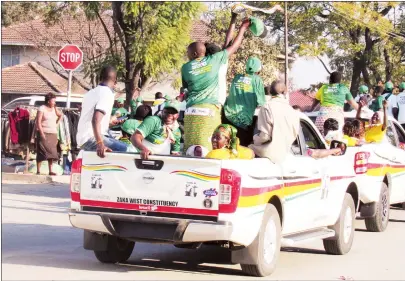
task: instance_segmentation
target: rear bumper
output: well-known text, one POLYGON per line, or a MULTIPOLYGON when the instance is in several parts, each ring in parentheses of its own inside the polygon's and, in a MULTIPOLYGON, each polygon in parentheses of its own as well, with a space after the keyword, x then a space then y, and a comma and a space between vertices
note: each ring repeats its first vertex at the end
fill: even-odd
MULTIPOLYGON (((112 214, 101 214, 72 211, 68 214, 71 223, 74 227, 94 232, 107 234, 136 241, 141 241, 177 243, 196 242, 221 241, 231 241, 232 233, 233 228, 231 223, 211 222, 197 221, 165 218, 136 216, 112 214)), ((238 243, 237 240, 232 242, 238 243)))

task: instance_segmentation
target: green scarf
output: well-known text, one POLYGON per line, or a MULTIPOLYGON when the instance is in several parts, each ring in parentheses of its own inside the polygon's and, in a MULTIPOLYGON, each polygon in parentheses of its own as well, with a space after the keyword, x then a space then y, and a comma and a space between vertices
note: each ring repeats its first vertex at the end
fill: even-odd
POLYGON ((217 133, 219 133, 229 139, 229 146, 233 154, 235 155, 239 154, 237 152, 237 148, 239 141, 236 135, 237 135, 237 130, 234 126, 227 124, 222 124, 216 128, 214 132, 214 134, 217 133))

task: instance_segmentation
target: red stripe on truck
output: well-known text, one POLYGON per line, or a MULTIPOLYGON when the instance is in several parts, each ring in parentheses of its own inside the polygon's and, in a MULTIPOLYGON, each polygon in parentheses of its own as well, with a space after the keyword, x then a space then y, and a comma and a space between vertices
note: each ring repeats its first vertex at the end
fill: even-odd
POLYGON ((167 213, 188 214, 195 215, 218 216, 218 210, 200 209, 185 208, 177 207, 158 206, 146 205, 134 204, 130 203, 108 202, 102 201, 84 200, 80 200, 80 204, 83 206, 88 206, 101 207, 119 209, 135 210, 142 211, 149 211, 167 213), (157 209, 151 209, 155 207, 157 209))

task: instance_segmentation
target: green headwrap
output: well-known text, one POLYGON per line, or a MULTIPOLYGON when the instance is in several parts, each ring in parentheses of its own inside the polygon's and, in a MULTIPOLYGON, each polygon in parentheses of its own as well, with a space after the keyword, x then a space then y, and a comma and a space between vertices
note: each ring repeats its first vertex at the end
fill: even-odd
POLYGON ((214 134, 217 133, 219 133, 229 139, 229 145, 231 150, 234 155, 237 155, 237 147, 239 142, 237 136, 237 129, 234 127, 230 125, 226 124, 222 124, 216 128, 214 132, 214 134))
POLYGON ((368 93, 368 89, 369 90, 367 86, 365 85, 363 85, 359 87, 359 92, 362 94, 368 93))
POLYGON ((253 74, 258 72, 262 69, 262 65, 260 60, 256 57, 249 57, 246 64, 246 72, 249 74, 253 74))
POLYGON ((400 91, 401 90, 405 90, 405 82, 401 82, 399 86, 400 91))

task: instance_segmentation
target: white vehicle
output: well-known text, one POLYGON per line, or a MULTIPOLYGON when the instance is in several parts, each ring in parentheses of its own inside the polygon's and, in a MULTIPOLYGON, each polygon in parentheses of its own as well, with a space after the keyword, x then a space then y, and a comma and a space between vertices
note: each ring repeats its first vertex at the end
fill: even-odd
POLYGON ((130 257, 136 241, 155 243, 169 243, 181 248, 197 248, 203 243, 217 244, 232 250, 232 262, 241 264, 242 271, 253 276, 268 276, 275 270, 281 245, 288 246, 313 239, 322 239, 326 253, 341 255, 350 251, 353 242, 355 215, 359 206, 359 196, 352 162, 343 156, 333 156, 317 160, 307 156, 307 148, 325 148, 325 143, 309 118, 301 114, 301 130, 289 156, 282 165, 277 165, 264 158, 249 160, 217 160, 197 158, 152 155, 149 160, 141 160, 138 154, 120 153, 109 153, 103 160, 93 152, 82 152, 81 158, 72 164, 70 221, 73 226, 84 230, 84 249, 93 250, 98 260, 105 263, 125 262, 130 257), (342 165, 336 170, 335 165, 342 165))
MULTIPOLYGON (((36 95, 35 96, 23 97, 15 99, 12 101, 6 104, 2 109, 6 111, 10 111, 14 110, 17 106, 21 106, 21 107, 25 106, 40 107, 40 106, 45 104, 45 97, 36 95)), ((82 97, 78 96, 76 96, 71 98, 70 108, 77 108, 81 105, 82 101, 82 97)), ((56 96, 56 106, 60 108, 64 108, 66 107, 67 97, 56 96)))
MULTIPOLYGON (((345 156, 353 162, 356 175, 356 183, 359 189, 360 195, 360 205, 358 217, 365 219, 365 223, 367 230, 375 232, 381 232, 388 228, 390 205, 397 204, 405 205, 405 132, 399 123, 393 117, 388 117, 388 125, 385 140, 380 143, 372 143, 354 147, 348 147, 345 156)), ((345 113, 345 120, 354 120, 357 112, 353 111, 345 113)), ((314 112, 307 115, 314 120, 317 113, 314 112)))

